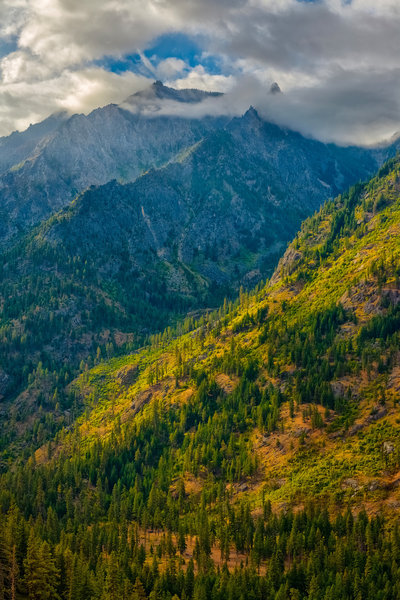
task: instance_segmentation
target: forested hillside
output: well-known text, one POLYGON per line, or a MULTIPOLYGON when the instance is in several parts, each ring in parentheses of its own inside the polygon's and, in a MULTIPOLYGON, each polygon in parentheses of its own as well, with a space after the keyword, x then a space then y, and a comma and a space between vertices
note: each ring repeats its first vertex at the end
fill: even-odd
MULTIPOLYGON (((14 461, 3 451, 3 474, 0 481, 0 575, 5 597, 97 599, 242 599, 398 599, 399 590, 400 425, 398 410, 400 383, 399 337, 400 317, 400 160, 394 159, 383 167, 376 178, 337 197, 304 223, 269 283, 250 294, 242 290, 238 301, 202 316, 198 322, 188 319, 175 331, 151 337, 151 345, 135 353, 110 360, 99 350, 94 367, 82 364, 82 376, 63 385, 73 408, 70 425, 50 439, 54 425, 44 413, 35 426, 37 451, 14 461)), ((16 429, 20 417, 14 413, 16 429)))

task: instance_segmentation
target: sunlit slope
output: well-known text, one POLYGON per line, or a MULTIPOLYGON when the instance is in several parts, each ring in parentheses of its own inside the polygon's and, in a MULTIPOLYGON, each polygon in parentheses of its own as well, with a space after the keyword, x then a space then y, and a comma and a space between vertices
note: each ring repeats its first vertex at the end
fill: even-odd
MULTIPOLYGON (((160 418, 165 432, 158 441, 158 459, 169 460, 168 477, 183 476, 193 483, 194 491, 223 481, 237 492, 260 498, 263 490, 272 500, 301 502, 311 495, 328 495, 333 502, 341 502, 347 497, 397 505, 400 444, 398 410, 400 382, 399 342, 400 212, 400 165, 394 159, 368 184, 355 187, 308 220, 287 251, 269 285, 251 295, 242 294, 238 307, 226 306, 204 318, 197 328, 171 340, 155 340, 154 346, 128 357, 101 363, 84 374, 70 386, 87 403, 86 415, 76 423, 75 432, 64 432, 47 450, 36 453, 39 463, 72 452, 87 452, 93 444, 105 444, 105 451, 115 456, 140 433, 157 438, 160 418), (121 446, 112 451, 118 434, 121 446)), ((137 459, 128 452, 130 468, 158 470, 154 455, 148 466, 139 445, 137 459)))

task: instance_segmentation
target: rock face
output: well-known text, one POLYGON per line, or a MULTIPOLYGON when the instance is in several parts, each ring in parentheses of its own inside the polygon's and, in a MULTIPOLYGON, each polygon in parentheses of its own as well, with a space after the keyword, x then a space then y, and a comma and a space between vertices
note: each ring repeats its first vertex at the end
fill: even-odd
POLYGON ((66 121, 68 117, 67 113, 60 112, 51 116, 40 123, 30 126, 25 132, 15 132, 8 136, 0 138, 0 175, 2 175, 11 168, 17 169, 28 157, 32 157, 40 152, 41 148, 49 141, 56 130, 66 121))
MULTIPOLYGON (((113 179, 123 182, 131 181, 149 168, 162 165, 185 148, 200 140, 211 131, 226 124, 227 118, 206 117, 202 119, 191 119, 163 115, 146 117, 116 105, 109 105, 94 111, 87 116, 81 114, 68 117, 64 114, 52 117, 22 133, 16 133, 0 140, 0 246, 8 245, 23 231, 47 218, 55 211, 68 205, 75 196, 92 185, 102 185, 113 179)), ((200 102, 207 93, 181 94, 179 102, 200 102)))
POLYGON ((161 269, 167 289, 191 295, 196 289, 196 283, 222 285, 233 290, 245 281, 249 285, 270 274, 287 241, 294 235, 303 219, 322 203, 327 194, 334 195, 341 189, 338 182, 347 187, 355 177, 359 179, 364 169, 371 168, 370 160, 362 156, 355 160, 356 150, 332 148, 267 123, 266 124, 252 107, 243 117, 234 119, 221 130, 214 131, 163 168, 151 170, 130 184, 122 185, 115 182, 88 191, 69 209, 51 222, 46 230, 45 238, 82 257, 98 260, 99 270, 110 275, 121 268, 122 257, 127 257, 131 270, 142 277, 161 269))

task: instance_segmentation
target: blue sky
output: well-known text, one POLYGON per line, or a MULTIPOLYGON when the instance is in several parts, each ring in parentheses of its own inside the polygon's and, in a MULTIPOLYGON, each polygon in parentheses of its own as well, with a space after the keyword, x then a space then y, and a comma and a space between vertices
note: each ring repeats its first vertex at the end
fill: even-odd
POLYGON ((121 57, 105 56, 94 63, 103 67, 112 72, 119 74, 129 71, 144 75, 151 78, 154 74, 143 61, 143 55, 148 59, 155 68, 164 60, 170 58, 174 58, 179 59, 185 62, 188 70, 196 67, 202 65, 207 72, 214 75, 227 73, 227 69, 222 64, 219 55, 204 55, 203 50, 207 45, 207 39, 203 36, 189 36, 184 33, 177 32, 165 34, 153 40, 149 47, 145 49, 140 53, 129 53, 121 57))
POLYGON ((400 62, 398 51, 400 44, 400 8, 397 0, 231 0, 95 0, 9 0, 0 3, 0 136, 17 129, 22 129, 56 111, 86 112, 110 102, 117 103, 158 79, 174 87, 193 87, 226 92, 228 111, 238 115, 249 104, 255 104, 265 117, 318 138, 343 143, 371 143, 384 139, 400 129, 400 62), (276 80, 284 93, 272 101, 268 94, 269 87, 276 80))
POLYGON ((18 39, 15 37, 10 39, 6 38, 2 40, 0 38, 0 59, 17 50, 18 46, 18 39))

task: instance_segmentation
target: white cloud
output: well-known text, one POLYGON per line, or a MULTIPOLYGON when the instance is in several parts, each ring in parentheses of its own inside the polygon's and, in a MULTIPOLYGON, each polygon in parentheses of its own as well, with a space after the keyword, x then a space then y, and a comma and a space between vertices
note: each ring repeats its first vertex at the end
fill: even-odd
POLYGON ((313 3, 289 0, 142 0, 3 0, 0 4, 0 38, 5 42, 16 41, 17 47, 0 60, 0 120, 0 133, 4 134, 31 121, 37 121, 54 110, 64 107, 70 110, 87 111, 110 100, 116 102, 144 85, 144 78, 128 73, 116 75, 90 65, 106 56, 119 57, 135 51, 142 54, 146 74, 177 86, 227 91, 234 87, 229 110, 238 110, 244 100, 261 103, 265 113, 281 122, 311 134, 339 141, 375 141, 400 128, 399 117, 400 92, 399 88, 400 6, 398 0, 323 0, 313 3), (191 69, 181 58, 173 57, 150 61, 142 53, 157 36, 171 32, 199 33, 205 41, 205 52, 218 55, 223 66, 223 75, 210 74, 202 65, 191 69), (270 106, 270 99, 259 85, 268 86, 276 79, 285 93, 270 106))
POLYGON ((85 68, 78 71, 65 71, 57 77, 27 83, 23 81, 0 85, 0 135, 6 135, 13 130, 23 130, 31 124, 46 118, 49 114, 63 110, 80 113, 87 113, 97 106, 102 106, 111 102, 121 102, 134 91, 141 89, 148 84, 148 80, 142 77, 129 72, 119 75, 112 73, 100 68, 85 68))
POLYGON ((185 77, 175 79, 167 81, 166 84, 176 87, 178 89, 193 88, 208 91, 217 91, 227 93, 232 89, 236 81, 234 76, 230 75, 227 76, 218 74, 211 74, 206 72, 203 66, 199 65, 190 70, 185 77))
POLYGON ((181 59, 171 57, 164 60, 160 61, 155 70, 156 75, 158 79, 163 80, 171 79, 175 80, 184 73, 190 70, 186 62, 181 59))

